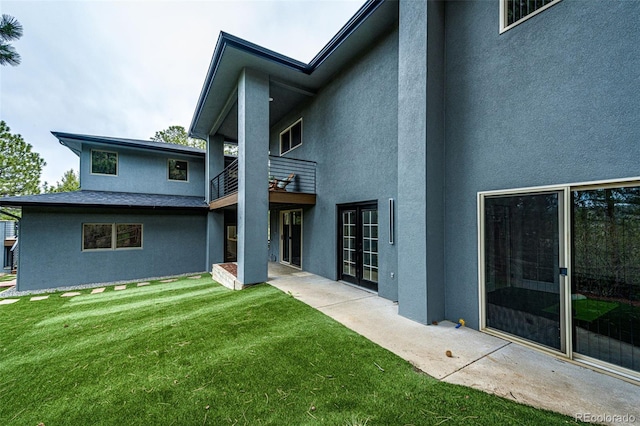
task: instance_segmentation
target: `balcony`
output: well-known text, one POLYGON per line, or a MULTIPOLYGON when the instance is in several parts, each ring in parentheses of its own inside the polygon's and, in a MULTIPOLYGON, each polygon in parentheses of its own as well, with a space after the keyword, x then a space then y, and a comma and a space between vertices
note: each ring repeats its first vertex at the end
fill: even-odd
MULTIPOLYGON (((302 160, 283 157, 269 156, 268 177, 265 178, 265 191, 269 191, 269 204, 314 205, 316 200, 316 163, 312 161, 302 160)), ((210 181, 210 209, 214 210, 237 204, 238 196, 238 180, 239 176, 237 159, 210 181)))

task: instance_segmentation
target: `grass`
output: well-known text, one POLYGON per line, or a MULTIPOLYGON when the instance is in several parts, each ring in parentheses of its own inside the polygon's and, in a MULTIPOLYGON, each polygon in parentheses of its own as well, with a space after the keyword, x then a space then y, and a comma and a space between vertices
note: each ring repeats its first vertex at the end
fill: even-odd
POLYGON ((15 279, 16 279, 16 275, 14 274, 0 274, 0 282, 11 281, 15 279))
POLYGON ((0 305, 0 416, 1 425, 162 425, 292 425, 317 424, 342 425, 562 424, 574 422, 568 417, 522 405, 464 387, 443 383, 417 371, 403 360, 288 295, 264 284, 237 293, 212 283, 209 277, 127 289, 65 299, 52 294, 47 300, 30 302, 28 297, 9 305, 0 305))
POLYGON ((620 305, 618 303, 591 299, 581 299, 572 301, 572 304, 575 311, 574 315, 574 319, 590 322, 595 320, 615 309, 620 305))

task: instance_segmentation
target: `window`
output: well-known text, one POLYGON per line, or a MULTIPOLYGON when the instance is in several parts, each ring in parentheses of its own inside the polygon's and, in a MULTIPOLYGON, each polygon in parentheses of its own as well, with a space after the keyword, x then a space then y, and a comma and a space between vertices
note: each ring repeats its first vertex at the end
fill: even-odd
POLYGON ((116 224, 116 249, 127 248, 142 248, 142 224, 116 224))
POLYGON ((112 249, 112 224, 83 224, 83 250, 108 249, 112 249))
POLYGON ((89 224, 83 224, 83 250, 106 250, 136 248, 142 248, 142 224, 124 224, 102 223, 91 223, 89 224))
POLYGON ((188 181, 188 162, 182 160, 168 159, 168 179, 176 181, 188 181))
POLYGON ((503 32, 509 29, 523 21, 543 11, 562 0, 501 0, 501 26, 500 32, 503 32))
POLYGON ((302 144, 302 118, 301 118, 291 126, 285 130, 280 134, 280 154, 282 155, 291 150, 302 144))
POLYGON ((117 175, 118 154, 115 152, 104 151, 98 150, 91 150, 91 174, 113 175, 117 175))

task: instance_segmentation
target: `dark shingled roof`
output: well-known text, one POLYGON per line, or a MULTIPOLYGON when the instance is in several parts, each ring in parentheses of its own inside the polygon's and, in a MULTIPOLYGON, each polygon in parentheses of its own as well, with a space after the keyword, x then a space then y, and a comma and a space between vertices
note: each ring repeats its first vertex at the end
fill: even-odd
POLYGON ((29 206, 52 207, 126 207, 160 209, 187 209, 206 210, 208 206, 203 197, 151 194, 80 190, 81 191, 9 197, 0 198, 0 206, 29 206))

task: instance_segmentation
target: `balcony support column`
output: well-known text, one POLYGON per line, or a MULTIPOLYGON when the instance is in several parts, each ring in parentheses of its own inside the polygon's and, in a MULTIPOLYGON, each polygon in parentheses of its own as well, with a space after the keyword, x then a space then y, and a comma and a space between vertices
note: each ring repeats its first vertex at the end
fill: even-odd
POLYGON ((238 263, 237 280, 244 285, 259 283, 268 280, 268 248, 267 243, 268 189, 269 105, 269 81, 267 75, 251 69, 243 69, 238 82, 238 211, 238 250, 237 257, 238 263))
MULTIPOLYGON (((224 262, 224 211, 209 211, 207 218, 206 262, 206 270, 210 271, 213 264, 224 262)), ((224 169, 224 136, 216 134, 209 136, 206 145, 206 164, 205 195, 207 202, 210 202, 210 180, 224 169)))

